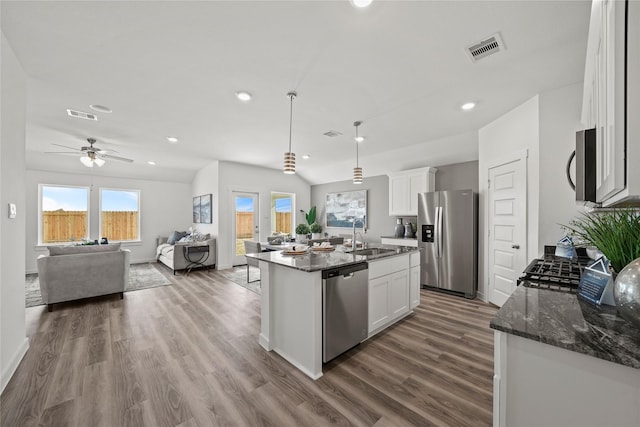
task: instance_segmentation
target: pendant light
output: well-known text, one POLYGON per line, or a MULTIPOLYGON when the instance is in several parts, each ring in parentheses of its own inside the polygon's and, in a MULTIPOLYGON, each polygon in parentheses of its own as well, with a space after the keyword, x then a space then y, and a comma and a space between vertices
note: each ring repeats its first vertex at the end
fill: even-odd
POLYGON ((297 96, 296 92, 293 91, 286 94, 290 99, 290 121, 289 144, 289 150, 284 155, 284 165, 283 172, 286 174, 295 174, 295 154, 291 150, 292 128, 292 119, 293 99, 297 96))
POLYGON ((358 135, 358 127, 363 123, 360 121, 354 122, 355 130, 355 136, 354 140, 356 141, 356 167, 354 168, 353 181, 354 184, 362 184, 363 178, 362 168, 359 165, 359 143, 365 139, 358 135))

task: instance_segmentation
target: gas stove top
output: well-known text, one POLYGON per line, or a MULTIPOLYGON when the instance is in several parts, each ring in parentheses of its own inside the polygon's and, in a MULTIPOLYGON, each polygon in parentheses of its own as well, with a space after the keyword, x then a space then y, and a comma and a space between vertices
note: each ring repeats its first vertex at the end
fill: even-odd
POLYGON ((566 292, 571 292, 576 293, 584 268, 590 264, 592 260, 585 256, 579 250, 577 258, 571 259, 555 256, 555 247, 545 247, 545 254, 543 258, 533 260, 524 271, 522 276, 518 279, 518 283, 528 287, 537 287, 566 292))

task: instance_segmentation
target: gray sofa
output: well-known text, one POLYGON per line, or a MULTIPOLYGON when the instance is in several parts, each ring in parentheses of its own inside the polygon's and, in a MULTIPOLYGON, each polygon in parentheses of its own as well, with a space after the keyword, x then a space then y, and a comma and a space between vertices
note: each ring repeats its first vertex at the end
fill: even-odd
POLYGON ((52 311, 53 304, 68 301, 97 296, 119 293, 121 299, 129 277, 130 251, 126 249, 121 249, 118 244, 78 246, 49 246, 49 255, 41 255, 37 260, 37 267, 42 300, 48 307, 48 311, 52 311))
POLYGON ((161 237, 156 238, 157 246, 156 257, 158 262, 160 262, 168 267, 172 270, 174 275, 176 271, 194 268, 203 267, 201 266, 212 268, 216 263, 216 239, 212 237, 201 242, 177 242, 174 244, 167 243, 168 237, 161 237), (195 246, 208 246, 208 255, 196 252, 190 255, 190 260, 185 259, 185 246, 195 246), (201 265, 198 264, 194 265, 193 262, 201 259, 201 265))

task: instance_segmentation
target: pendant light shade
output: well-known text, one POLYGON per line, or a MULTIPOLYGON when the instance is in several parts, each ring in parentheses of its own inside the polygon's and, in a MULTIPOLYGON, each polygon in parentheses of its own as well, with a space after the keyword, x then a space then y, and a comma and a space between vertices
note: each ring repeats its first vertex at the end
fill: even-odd
POLYGON ((355 135, 354 139, 356 142, 356 167, 354 168, 353 179, 353 184, 362 184, 363 180, 363 172, 361 167, 359 167, 359 146, 358 148, 359 143, 365 139, 358 135, 358 128, 363 122, 359 121, 354 122, 355 129, 355 135))
POLYGON ((289 147, 288 151, 284 155, 284 163, 283 172, 286 174, 295 174, 295 153, 293 153, 291 149, 292 131, 292 121, 293 99, 297 96, 297 92, 291 91, 287 95, 290 99, 290 122, 289 143, 289 147))

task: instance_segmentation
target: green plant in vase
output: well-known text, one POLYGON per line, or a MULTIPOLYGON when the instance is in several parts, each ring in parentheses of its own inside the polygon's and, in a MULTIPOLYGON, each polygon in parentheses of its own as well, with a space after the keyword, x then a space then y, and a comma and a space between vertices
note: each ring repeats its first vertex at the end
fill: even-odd
POLYGON ((310 231, 309 226, 306 224, 302 223, 297 225, 295 230, 296 234, 296 241, 299 242, 306 239, 310 231))
POLYGON ((316 239, 321 238, 320 233, 322 233, 323 228, 322 227, 319 223, 315 222, 313 222, 309 227, 310 231, 312 234, 314 239, 316 239))
POLYGON ((611 266, 615 272, 619 273, 627 264, 640 257, 640 217, 637 210, 624 208, 602 211, 597 211, 585 214, 579 218, 572 220, 569 225, 562 225, 571 235, 578 238, 582 244, 594 246, 600 250, 609 261, 611 266))

